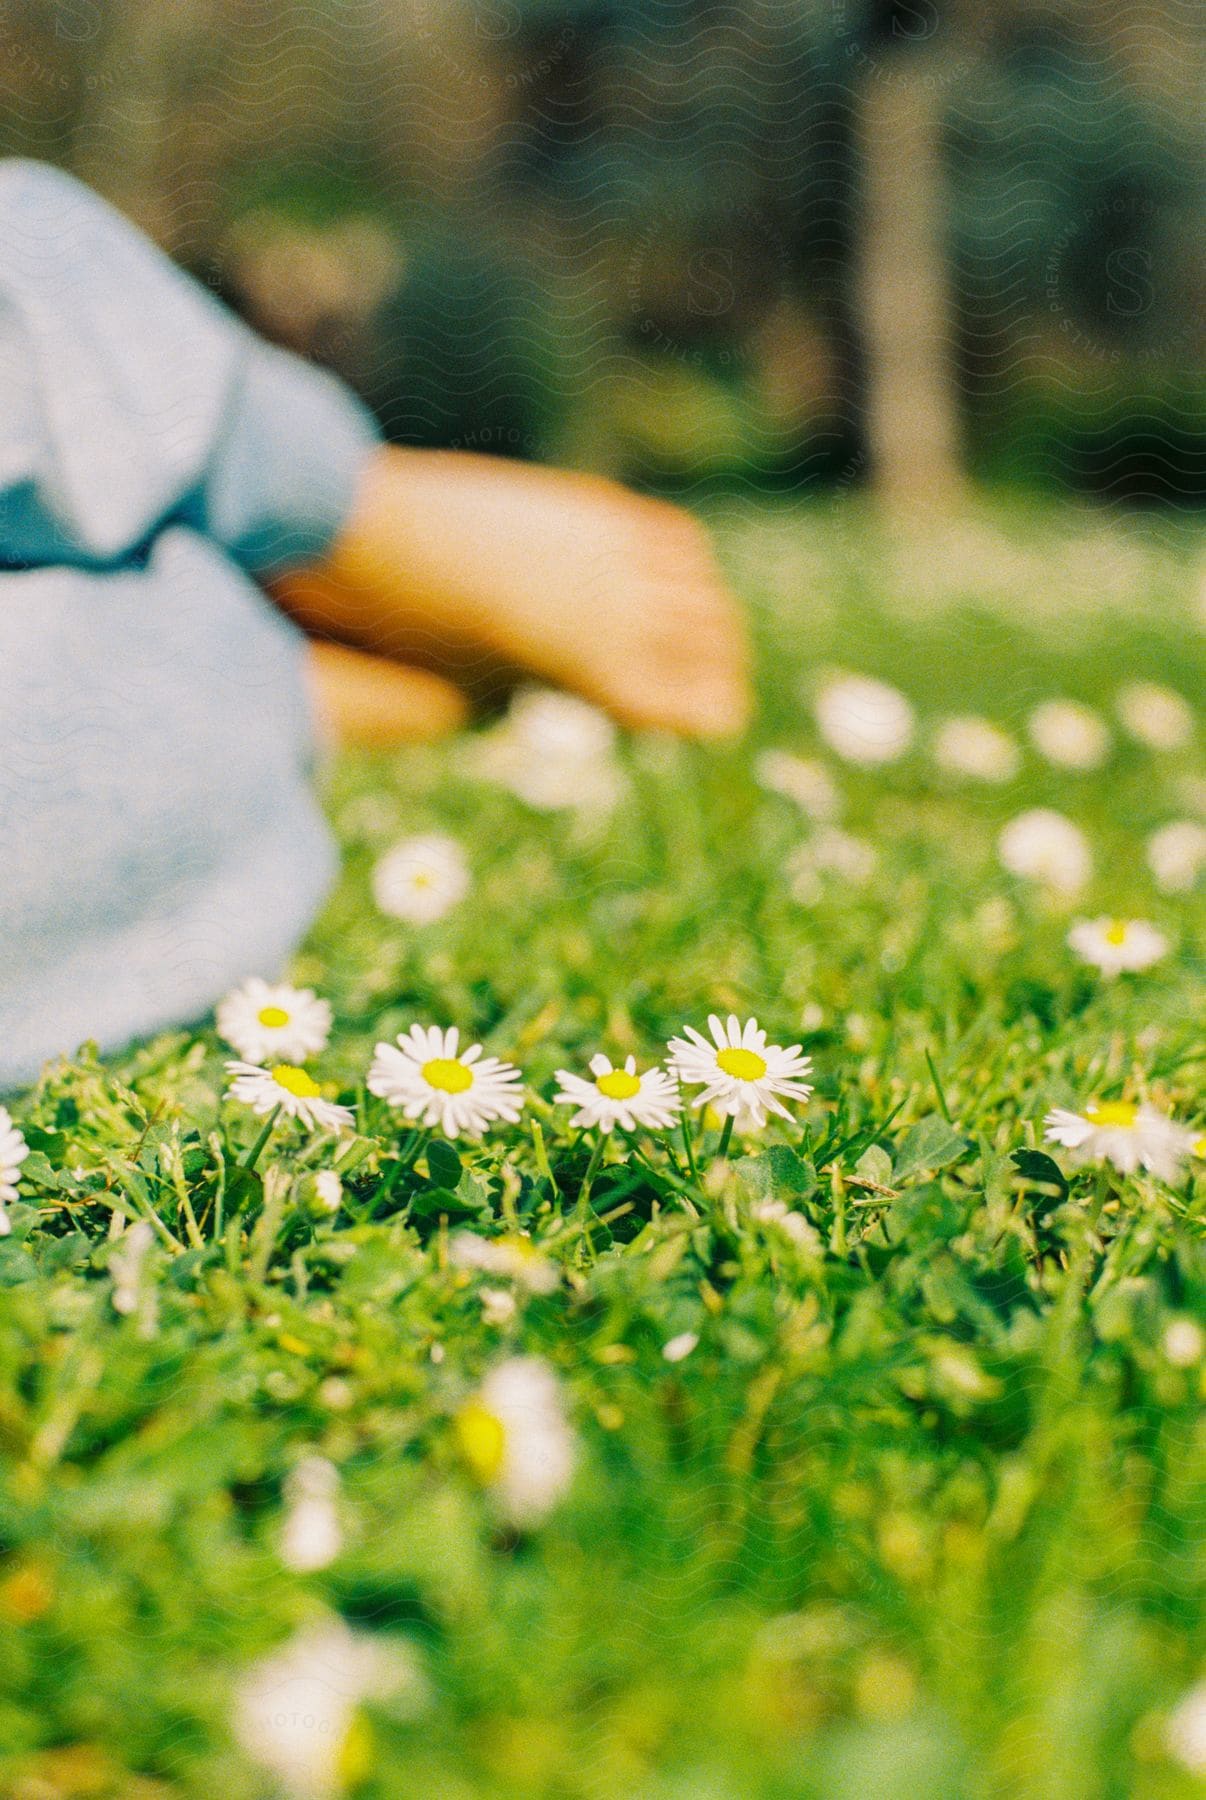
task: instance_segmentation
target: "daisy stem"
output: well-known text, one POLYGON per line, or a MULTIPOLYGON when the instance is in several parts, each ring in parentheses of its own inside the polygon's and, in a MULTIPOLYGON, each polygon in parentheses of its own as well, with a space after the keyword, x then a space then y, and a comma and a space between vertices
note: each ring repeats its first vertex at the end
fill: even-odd
POLYGON ((933 1057, 927 1046, 924 1051, 924 1055, 942 1114, 948 1124, 953 1124, 952 1117, 941 1081, 937 1071, 933 1057))
POLYGON ((373 1198, 370 1216, 374 1215, 383 1203, 388 1200, 400 1177, 410 1169, 416 1161, 425 1140, 425 1134, 416 1126, 402 1143, 397 1156, 389 1170, 382 1180, 373 1198))
POLYGON ((275 1125, 281 1109, 278 1104, 269 1115, 260 1133, 244 1161, 242 1166, 249 1171, 254 1170, 257 1162, 265 1147, 275 1125))
MULTIPOLYGON (((700 1215, 694 1203, 691 1187, 676 1174, 655 1168, 633 1144, 633 1159, 639 1166, 647 1171, 659 1187, 664 1183, 680 1200, 692 1219, 697 1220, 700 1215)), ((668 1136, 663 1142, 669 1151, 670 1141, 668 1136)))
POLYGON ((264 1281, 284 1216, 285 1199, 290 1177, 279 1167, 271 1167, 265 1178, 264 1206, 252 1234, 248 1270, 249 1280, 258 1284, 264 1281))
POLYGON ((725 1120, 719 1141, 717 1152, 718 1160, 726 1157, 732 1136, 735 1122, 735 1115, 730 1114, 725 1120))
POLYGON ((1090 1211, 1090 1223, 1095 1233, 1099 1231, 1102 1212, 1112 1193, 1113 1185, 1109 1168, 1103 1165, 1097 1175, 1090 1211))
POLYGON ((690 1129, 690 1122, 689 1115, 684 1111, 681 1121, 681 1134, 687 1162, 693 1182, 699 1187, 699 1176, 690 1129))
POLYGON ((601 1162, 606 1146, 606 1136, 601 1130, 597 1135, 596 1142, 580 1191, 580 1202, 584 1207, 588 1199, 593 1180, 601 1162))
POLYGON ((415 1127, 398 1152, 398 1165, 400 1171, 408 1170, 417 1160, 426 1141, 426 1135, 419 1127, 415 1127))
POLYGON ((549 1183, 553 1198, 560 1198, 558 1185, 549 1160, 542 1126, 537 1120, 531 1119, 531 1128, 538 1170, 549 1183))

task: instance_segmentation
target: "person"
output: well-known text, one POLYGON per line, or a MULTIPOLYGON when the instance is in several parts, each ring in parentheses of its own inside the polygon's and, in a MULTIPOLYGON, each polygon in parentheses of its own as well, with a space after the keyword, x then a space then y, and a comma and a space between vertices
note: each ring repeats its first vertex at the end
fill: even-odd
POLYGON ((595 479, 466 455, 385 447, 363 406, 333 378, 260 340, 93 192, 53 168, 11 158, 0 172, 0 1091, 30 1081, 44 1060, 94 1038, 105 1050, 203 1015, 234 981, 278 970, 305 933, 333 878, 335 855, 310 781, 317 730, 380 744, 433 735, 461 724, 474 695, 522 672, 579 691, 627 723, 705 737, 739 732, 748 706, 742 627, 701 528, 680 510, 595 479))

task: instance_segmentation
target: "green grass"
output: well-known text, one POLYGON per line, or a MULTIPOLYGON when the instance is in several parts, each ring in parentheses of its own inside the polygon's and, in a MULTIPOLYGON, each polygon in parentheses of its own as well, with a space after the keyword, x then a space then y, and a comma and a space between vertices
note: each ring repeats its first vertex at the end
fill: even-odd
MULTIPOLYGON (((725 756, 650 740, 625 747, 629 794, 605 827, 540 817, 467 777, 459 748, 339 767, 329 786, 347 874, 295 969, 335 1003, 336 1035, 316 1068, 359 1113, 341 1214, 314 1224, 279 1185, 333 1150, 279 1126, 253 1173, 241 1172, 257 1122, 223 1101, 222 1048, 205 1025, 105 1062, 83 1052, 12 1105, 34 1148, 0 1268, 0 1792, 21 1796, 259 1796, 275 1791, 235 1745, 233 1692, 255 1660, 329 1612, 411 1658, 411 1681, 362 1711, 341 1761, 348 1789, 376 1800, 805 1800, 814 1797, 1172 1800, 1197 1790, 1165 1748, 1165 1718, 1201 1672, 1202 1374, 1165 1354, 1167 1327, 1202 1307, 1204 1164, 1174 1188, 1029 1160, 1048 1106, 1127 1094, 1203 1122, 1202 898, 1156 894, 1138 848, 1144 833, 1202 803, 1199 755, 1156 756, 1119 737, 1104 772, 1061 775, 1032 756, 1002 790, 960 786, 919 751, 876 775, 839 767, 847 828, 873 840, 881 866, 865 888, 832 881, 816 906, 793 901, 783 869, 806 824, 751 780, 749 747, 725 756), (798 1123, 732 1146, 730 1167, 715 1167, 716 1131, 697 1138, 698 1181, 654 1139, 636 1162, 620 1143, 580 1204, 590 1147, 549 1103, 553 1073, 602 1049, 655 1060, 670 1033, 714 1010, 747 1012, 815 1058, 816 1094, 798 1123), (398 1170, 408 1133, 361 1086, 373 1044, 414 1020, 453 1023, 524 1066, 531 1101, 522 1125, 398 1170), (573 1489, 538 1530, 510 1531, 464 1462, 454 1416, 490 1366, 519 1351, 557 1369, 580 1447, 573 1489), (1148 974, 1104 985, 1065 948, 1069 912, 1004 876, 992 850, 1002 820, 1038 803, 1061 807, 1090 833, 1098 872, 1076 909, 1150 916, 1176 943, 1148 974), (474 868, 473 895, 444 922, 417 932, 376 916, 366 889, 371 862, 396 836, 433 827, 462 837, 474 868), (563 1271, 557 1291, 523 1301, 511 1327, 483 1323, 479 1276, 449 1266, 449 1229, 527 1230, 563 1271), (339 1465, 345 1548, 321 1572, 289 1574, 278 1554, 285 1476, 307 1450, 339 1465), (162 1225, 134 1313, 112 1307, 115 1223, 152 1212, 162 1225), (771 1197, 808 1221, 795 1239, 750 1209, 771 1197), (699 1347, 672 1365, 662 1346, 689 1331, 699 1347)), ((757 740, 815 753, 808 685, 828 661, 888 676, 914 699, 924 730, 948 711, 982 710, 1014 729, 1034 699, 1064 692, 1106 709, 1124 676, 1206 692, 1188 548, 1166 533, 1002 513, 1001 541, 921 546, 904 574, 861 513, 732 507, 720 514, 721 541, 757 616, 765 706, 757 740)), ((301 1730, 329 1726, 310 1695, 301 1730)))

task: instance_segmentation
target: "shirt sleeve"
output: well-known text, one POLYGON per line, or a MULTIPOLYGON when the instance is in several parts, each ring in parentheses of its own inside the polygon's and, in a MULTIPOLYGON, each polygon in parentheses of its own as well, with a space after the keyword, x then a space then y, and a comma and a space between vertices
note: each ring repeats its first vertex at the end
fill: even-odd
POLYGON ((360 469, 378 436, 372 416, 338 380, 259 339, 110 206, 69 176, 43 165, 10 158, 0 163, 0 528, 0 565, 112 567, 144 552, 163 525, 177 521, 205 533, 252 573, 266 574, 319 556, 347 519, 360 469))

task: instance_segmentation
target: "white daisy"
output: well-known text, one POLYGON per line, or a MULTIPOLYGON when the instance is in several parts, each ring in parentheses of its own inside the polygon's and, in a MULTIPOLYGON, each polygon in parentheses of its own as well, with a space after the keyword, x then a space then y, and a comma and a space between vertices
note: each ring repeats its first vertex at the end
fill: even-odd
POLYGON ((0 1236, 8 1236, 12 1229, 6 1208, 8 1203, 17 1199, 21 1165, 29 1153, 28 1145, 19 1129, 15 1126, 7 1109, 0 1105, 0 1236))
POLYGON ((517 693, 504 721, 475 741, 470 752, 472 770, 480 778, 504 787, 536 811, 569 810, 603 813, 611 809, 623 791, 623 775, 615 756, 617 733, 614 723, 601 711, 578 697, 532 686, 517 693))
POLYGON ((1206 867, 1206 827, 1194 820, 1185 819, 1173 821, 1158 829, 1147 842, 1146 859, 1157 884, 1163 891, 1173 893, 1190 892, 1206 867))
POLYGON ((638 1075, 635 1058, 629 1055, 622 1069, 615 1069, 607 1056, 599 1053, 590 1060, 591 1081, 564 1070, 556 1071, 560 1089, 553 1095, 554 1102, 578 1107, 569 1122, 576 1127, 595 1127, 607 1134, 618 1124, 627 1132, 640 1128, 658 1130, 672 1126, 682 1107, 673 1078, 657 1066, 638 1075))
POLYGON ((1206 1679, 1184 1694, 1165 1723, 1165 1741, 1169 1754, 1192 1775, 1206 1777, 1206 1679))
POLYGON ((801 1248, 820 1249, 820 1244, 817 1232, 804 1215, 790 1208, 783 1199, 771 1198, 753 1202, 750 1209, 751 1218, 761 1224, 778 1228, 801 1248))
POLYGON ((513 1358, 494 1368, 476 1395, 461 1408, 454 1424, 461 1453, 477 1481, 491 1490, 504 1513, 517 1526, 537 1525, 568 1490, 576 1459, 576 1440, 566 1417, 558 1378, 548 1364, 537 1358, 513 1358))
POLYGON ((1123 727, 1133 738, 1155 751, 1170 752, 1187 747, 1193 740, 1195 725, 1193 709, 1184 698, 1173 690, 1151 682, 1138 682, 1125 685, 1116 696, 1116 709, 1123 727))
POLYGON ((556 1290, 560 1283, 560 1272, 555 1263, 545 1256, 529 1238, 517 1233, 489 1239, 467 1231, 457 1231, 449 1240, 449 1260, 453 1267, 473 1270, 509 1279, 532 1294, 546 1295, 556 1290))
POLYGON ((459 1053, 459 1030, 414 1025, 393 1044, 378 1043, 368 1077, 368 1089, 410 1118, 419 1120, 427 1127, 439 1126, 448 1137, 480 1137, 489 1123, 497 1119, 518 1120, 523 1104, 521 1071, 496 1057, 482 1057, 480 1044, 459 1053))
POLYGON ((840 814, 841 797, 831 775, 821 762, 811 759, 803 759, 782 749, 766 749, 758 755, 754 767, 755 778, 761 787, 790 800, 811 818, 819 822, 831 822, 840 814))
POLYGON ((265 1064, 274 1061, 298 1063, 326 1048, 331 1026, 331 1007, 327 1001, 317 998, 312 989, 298 989, 286 984, 270 984, 259 978, 252 978, 226 996, 217 1009, 216 1022, 219 1035, 250 1063, 265 1064))
POLYGON ((306 1455, 289 1474, 284 1487, 286 1510, 281 1532, 280 1551, 282 1563, 295 1573, 308 1573, 328 1566, 340 1552, 344 1539, 338 1508, 340 1481, 338 1471, 330 1461, 316 1454, 306 1455))
POLYGON ((437 833, 407 838, 393 847, 377 862, 371 878, 375 902, 383 913, 413 924, 429 924, 443 918, 468 892, 471 877, 463 851, 457 840, 437 833))
POLYGON ((694 1352, 699 1342, 699 1335, 692 1331, 687 1331, 673 1337, 664 1344, 662 1354, 666 1361, 673 1364, 683 1360, 694 1352))
POLYGON ((1201 1360, 1206 1352, 1206 1334, 1193 1318, 1181 1317, 1171 1321, 1166 1328, 1162 1338, 1161 1347, 1165 1358, 1174 1366, 1184 1368, 1191 1367, 1201 1360))
POLYGON ((1058 893, 1073 894, 1084 886, 1092 874, 1092 857, 1088 842, 1081 830, 1063 814, 1048 808, 1035 808, 1019 814, 1003 827, 998 838, 998 852, 1003 865, 1015 875, 1041 883, 1058 893))
POLYGON ((1068 944, 1082 959, 1093 964, 1106 976, 1146 969, 1167 954, 1170 945, 1165 935, 1146 921, 1103 918, 1074 923, 1067 937, 1068 944))
POLYGON ((390 1697, 392 1707, 416 1714, 430 1702, 430 1686, 413 1653, 398 1636, 386 1647, 381 1635, 354 1631, 334 1617, 310 1625, 247 1669, 237 1683, 232 1727, 246 1755, 272 1774, 290 1800, 328 1800, 345 1790, 343 1762, 359 1706, 367 1699, 390 1697))
POLYGON ((346 1106, 324 1099, 319 1085, 307 1071, 297 1066, 283 1063, 267 1067, 233 1060, 226 1063, 227 1072, 233 1077, 229 1091, 231 1097, 249 1106, 254 1113, 263 1117, 279 1106, 288 1117, 298 1119, 311 1130, 327 1129, 336 1131, 351 1127, 354 1121, 352 1110, 346 1106))
POLYGON ((914 732, 914 712, 908 700, 897 689, 881 681, 858 675, 842 675, 829 680, 816 696, 814 707, 818 727, 825 740, 842 758, 861 765, 876 765, 896 760, 909 748, 914 732))
POLYGON ((1122 1101, 1094 1101, 1080 1113, 1056 1107, 1045 1118, 1047 1140, 1071 1150, 1075 1164, 1106 1161, 1122 1172, 1130 1174, 1143 1167, 1168 1183, 1176 1181, 1182 1161, 1192 1152, 1194 1133, 1148 1105, 1122 1101))
POLYGON ((976 715, 950 717, 939 728, 933 741, 933 754, 939 765, 953 774, 996 784, 1008 782, 1017 774, 1021 759, 1017 745, 1009 735, 990 720, 976 715))
POLYGON ((111 1254, 108 1267, 113 1282, 112 1305, 115 1311, 124 1316, 134 1313, 138 1308, 142 1283, 143 1266, 154 1239, 153 1229, 147 1221, 141 1220, 129 1226, 118 1241, 120 1246, 111 1254))
POLYGON ((503 1329, 514 1321, 518 1312, 518 1303, 512 1290, 483 1286, 479 1293, 483 1324, 498 1329, 503 1329))
POLYGON ((825 877, 832 876, 853 886, 864 886, 874 877, 878 864, 878 853, 870 841, 829 826, 819 831, 790 855, 786 867, 790 890, 794 899, 802 905, 815 905, 824 897, 825 877))
POLYGON ((1033 709, 1027 722, 1027 730, 1034 745, 1047 760, 1061 767, 1084 772, 1098 767, 1106 760, 1110 747, 1110 732, 1101 717, 1091 709, 1078 702, 1065 699, 1053 699, 1041 703, 1033 709))
POLYGON ((299 1207, 310 1217, 317 1220, 328 1218, 338 1212, 343 1200, 343 1190, 341 1176, 333 1169, 306 1172, 297 1183, 296 1196, 299 1207))
POLYGON ((708 1016, 712 1042, 688 1024, 685 1037, 669 1040, 670 1066, 681 1081, 703 1090, 691 1103, 696 1110, 709 1105, 741 1129, 763 1127, 769 1111, 789 1120, 791 1116, 777 1096, 806 1101, 813 1089, 803 1078, 811 1070, 811 1059, 801 1054, 799 1045, 786 1048, 767 1044, 766 1034, 753 1018, 743 1024, 732 1014, 725 1025, 716 1014, 708 1016))

